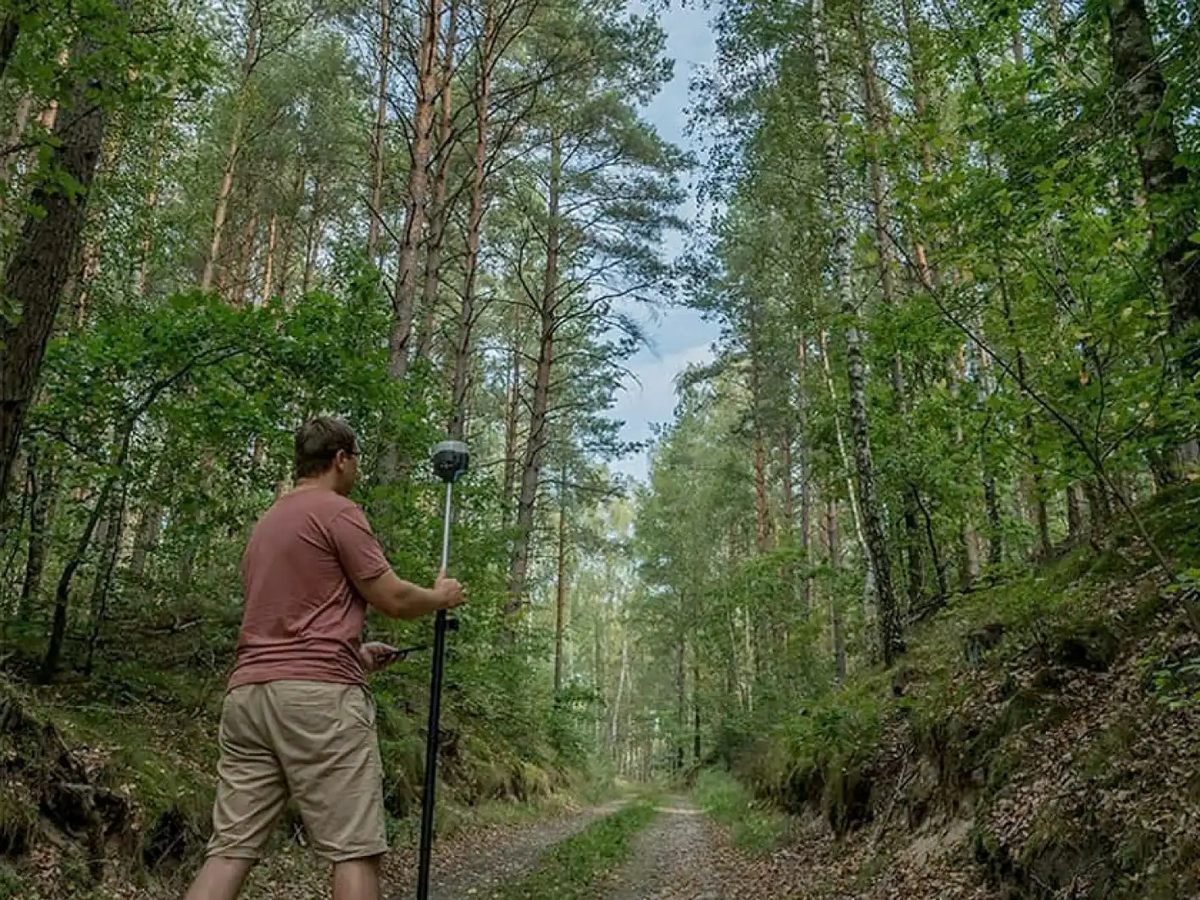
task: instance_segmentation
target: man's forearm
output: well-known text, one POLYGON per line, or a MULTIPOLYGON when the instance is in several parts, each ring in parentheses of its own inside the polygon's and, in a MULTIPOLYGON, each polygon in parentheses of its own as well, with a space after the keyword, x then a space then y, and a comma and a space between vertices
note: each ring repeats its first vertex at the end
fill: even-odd
POLYGON ((397 605, 398 617, 405 619, 414 619, 431 612, 444 608, 444 603, 441 595, 432 590, 408 581, 401 580, 398 589, 397 605))

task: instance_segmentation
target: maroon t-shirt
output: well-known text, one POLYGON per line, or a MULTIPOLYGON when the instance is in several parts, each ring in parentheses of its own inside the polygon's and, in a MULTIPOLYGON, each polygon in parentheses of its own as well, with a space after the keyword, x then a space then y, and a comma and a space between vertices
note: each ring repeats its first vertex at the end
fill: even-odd
POLYGON ((358 654, 366 606, 351 579, 368 580, 386 572, 390 567, 360 507, 332 490, 303 488, 280 497, 255 525, 241 565, 245 604, 235 667, 229 682, 230 689, 246 684, 292 679, 344 683, 365 683, 365 674, 358 654))

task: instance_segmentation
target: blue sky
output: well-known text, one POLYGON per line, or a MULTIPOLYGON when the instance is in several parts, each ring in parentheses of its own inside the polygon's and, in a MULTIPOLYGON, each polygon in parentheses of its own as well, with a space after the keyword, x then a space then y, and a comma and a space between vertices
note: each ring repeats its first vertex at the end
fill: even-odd
MULTIPOLYGON (((641 441, 650 437, 652 424, 671 421, 675 404, 674 378, 689 364, 708 361, 712 358, 711 345, 719 333, 716 324, 705 322, 692 310, 665 307, 653 312, 647 311, 640 316, 651 343, 630 360, 631 375, 626 378, 612 415, 626 422, 622 435, 626 440, 641 441)), ((667 34, 667 55, 675 60, 674 78, 643 112, 662 137, 688 150, 699 151, 699 144, 686 134, 689 100, 687 84, 698 68, 711 62, 715 53, 714 38, 704 9, 681 9, 677 0, 659 18, 667 34)), ((614 469, 644 481, 648 472, 648 454, 637 454, 615 463, 614 469)), ((683 235, 674 234, 664 243, 664 256, 675 257, 684 245, 683 235)), ((696 221, 697 211, 693 189, 689 200, 680 212, 687 221, 696 221)), ((631 0, 630 10, 644 12, 644 3, 631 0)))

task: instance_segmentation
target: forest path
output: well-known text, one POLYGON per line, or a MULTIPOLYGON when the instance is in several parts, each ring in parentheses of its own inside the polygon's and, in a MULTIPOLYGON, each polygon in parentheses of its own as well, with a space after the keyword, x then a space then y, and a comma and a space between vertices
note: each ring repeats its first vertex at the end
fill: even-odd
POLYGON ((604 900, 723 900, 740 896, 731 883, 734 872, 715 827, 696 805, 683 796, 670 796, 657 806, 655 820, 635 838, 632 855, 620 868, 597 883, 595 896, 604 900))
MULTIPOLYGON (((495 889, 533 870, 544 851, 580 832, 596 821, 619 810, 628 801, 621 799, 552 818, 516 825, 502 825, 463 829, 452 836, 435 844, 431 870, 431 900, 459 900, 463 898, 488 898, 495 889)), ((391 854, 385 866, 385 884, 391 885, 385 894, 393 900, 407 900, 415 895, 417 852, 415 847, 406 847, 391 854)))

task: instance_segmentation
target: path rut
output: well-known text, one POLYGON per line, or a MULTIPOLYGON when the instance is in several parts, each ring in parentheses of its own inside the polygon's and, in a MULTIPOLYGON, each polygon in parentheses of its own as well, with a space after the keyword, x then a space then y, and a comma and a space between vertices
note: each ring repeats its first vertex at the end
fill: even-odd
MULTIPOLYGON (((469 828, 435 845, 431 875, 430 900, 486 899, 505 882, 514 880, 534 868, 541 855, 552 846, 575 835, 597 820, 620 809, 624 801, 614 802, 569 814, 516 827, 469 828)), ((414 895, 416 878, 416 850, 407 848, 391 855, 387 865, 392 900, 407 900, 414 895)))
POLYGON ((632 855, 617 871, 599 882, 597 897, 609 900, 728 900, 736 895, 727 891, 713 826, 700 809, 683 797, 672 797, 656 808, 657 818, 635 838, 632 855))

